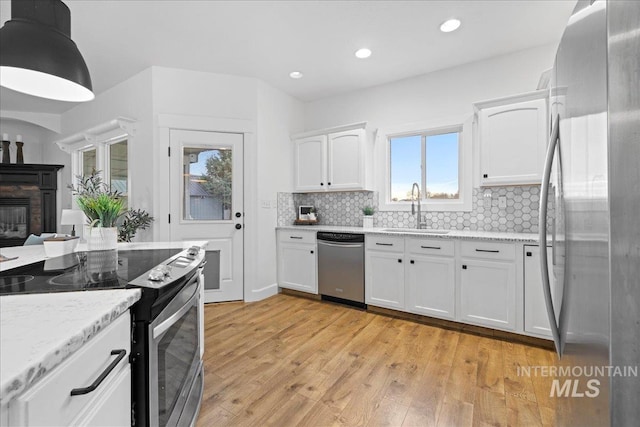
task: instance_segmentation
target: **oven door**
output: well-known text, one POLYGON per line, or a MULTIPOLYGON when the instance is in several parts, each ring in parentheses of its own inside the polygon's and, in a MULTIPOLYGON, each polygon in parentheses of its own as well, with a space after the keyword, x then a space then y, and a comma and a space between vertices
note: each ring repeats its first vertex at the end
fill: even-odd
POLYGON ((184 422, 187 414, 181 414, 187 405, 187 401, 195 398, 199 401, 201 396, 193 396, 194 380, 201 377, 200 328, 200 310, 201 282, 197 272, 189 283, 176 296, 149 326, 149 425, 154 426, 177 426, 180 419, 184 422))

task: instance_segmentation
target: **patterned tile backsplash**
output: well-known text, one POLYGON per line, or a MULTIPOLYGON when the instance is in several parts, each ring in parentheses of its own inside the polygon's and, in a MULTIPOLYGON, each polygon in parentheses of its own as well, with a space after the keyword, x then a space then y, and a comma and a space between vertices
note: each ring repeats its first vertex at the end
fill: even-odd
MULTIPOLYGON (((540 186, 508 186, 501 187, 473 188, 472 212, 425 212, 427 228, 536 233, 538 229, 538 212, 540 196, 540 186), (484 207, 484 194, 487 190, 491 191, 491 206, 484 207), (501 209, 498 205, 500 195, 506 197, 506 207, 501 209)), ((378 192, 328 192, 326 193, 278 193, 278 225, 291 225, 297 216, 297 208, 301 205, 315 206, 320 225, 362 226, 362 207, 371 206, 375 208, 374 227, 416 228, 416 218, 410 212, 390 211, 378 211, 378 192)), ((549 216, 553 217, 553 204, 549 201, 549 216)))

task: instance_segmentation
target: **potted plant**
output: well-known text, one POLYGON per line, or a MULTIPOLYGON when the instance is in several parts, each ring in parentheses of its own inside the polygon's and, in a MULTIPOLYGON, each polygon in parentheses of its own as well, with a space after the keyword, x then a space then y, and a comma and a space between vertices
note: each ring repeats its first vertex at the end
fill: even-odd
POLYGON ((111 190, 109 186, 103 182, 99 171, 94 171, 87 176, 77 176, 78 186, 69 185, 73 195, 76 196, 76 202, 87 218, 87 230, 86 237, 89 250, 105 250, 116 249, 118 241, 130 242, 139 229, 145 230, 154 219, 144 210, 126 209, 124 198, 119 192, 111 190))
POLYGON ((375 208, 368 206, 366 206, 362 208, 363 215, 363 228, 373 228, 373 216, 375 212, 375 208))

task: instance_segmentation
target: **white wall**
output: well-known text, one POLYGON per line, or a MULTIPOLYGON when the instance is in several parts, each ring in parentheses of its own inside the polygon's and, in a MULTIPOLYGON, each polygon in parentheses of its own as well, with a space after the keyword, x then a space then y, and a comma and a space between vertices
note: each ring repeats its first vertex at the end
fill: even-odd
POLYGON ((249 250, 253 251, 257 260, 256 266, 258 273, 253 288, 249 292, 245 291, 245 299, 249 301, 257 300, 277 293, 276 262, 276 241, 275 228, 277 224, 277 213, 276 204, 278 191, 291 188, 293 163, 292 149, 290 135, 303 130, 303 121, 304 107, 302 103, 282 92, 260 81, 258 86, 257 101, 258 108, 257 135, 256 168, 258 211, 258 235, 256 240, 248 243, 249 250), (270 208, 261 207, 263 202, 269 202, 270 208))
MULTIPOLYGON (((136 133, 129 138, 129 174, 132 184, 129 200, 132 208, 148 210, 154 217, 153 204, 156 193, 153 178, 152 164, 148 160, 154 144, 153 132, 151 68, 139 73, 97 96, 93 101, 79 105, 63 114, 61 118, 62 132, 60 139, 112 120, 118 117, 124 117, 136 120, 136 133)), ((61 204, 63 208, 71 208, 71 193, 64 188, 67 184, 72 182, 71 167, 63 169, 63 197, 61 204)), ((148 230, 138 233, 136 239, 141 241, 152 240, 152 233, 148 230)), ((154 222, 152 229, 156 226, 154 222)))
POLYGON ((476 62, 415 77, 305 104, 305 130, 313 130, 362 121, 368 121, 373 128, 390 126, 473 113, 472 102, 506 96, 535 90, 540 76, 543 71, 552 67, 557 45, 548 45, 476 62))
POLYGON ((11 142, 10 147, 10 153, 11 163, 16 163, 16 156, 17 146, 15 145, 16 135, 20 134, 24 143, 23 149, 24 159, 24 163, 30 163, 39 164, 43 163, 43 147, 50 139, 54 133, 37 125, 30 123, 18 120, 4 118, 0 118, 0 135, 7 133, 11 142))

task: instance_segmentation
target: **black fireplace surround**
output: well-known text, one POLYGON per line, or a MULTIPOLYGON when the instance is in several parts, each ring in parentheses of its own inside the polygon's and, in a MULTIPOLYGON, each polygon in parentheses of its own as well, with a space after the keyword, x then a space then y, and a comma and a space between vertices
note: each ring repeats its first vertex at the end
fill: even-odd
POLYGON ((0 164, 0 247, 15 246, 22 245, 30 233, 39 234, 46 232, 56 232, 57 222, 56 194, 57 188, 57 172, 64 165, 34 164, 0 164))

